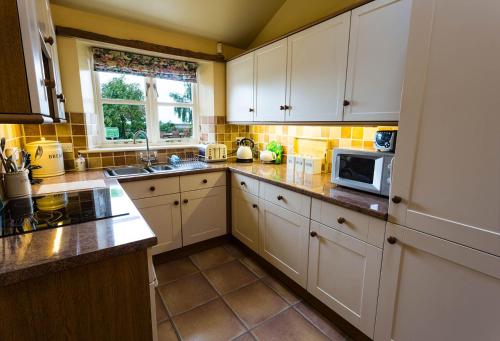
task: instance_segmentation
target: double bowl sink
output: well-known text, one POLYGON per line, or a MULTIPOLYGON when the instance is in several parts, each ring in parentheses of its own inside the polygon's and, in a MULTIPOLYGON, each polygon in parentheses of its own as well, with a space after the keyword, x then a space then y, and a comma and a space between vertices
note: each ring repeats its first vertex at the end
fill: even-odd
POLYGON ((182 166, 183 167, 178 166, 163 164, 159 164, 148 166, 129 166, 117 167, 109 168, 105 169, 105 174, 110 177, 129 176, 150 174, 159 173, 173 172, 182 170, 186 170, 206 168, 207 166, 206 164, 199 162, 201 163, 182 166))

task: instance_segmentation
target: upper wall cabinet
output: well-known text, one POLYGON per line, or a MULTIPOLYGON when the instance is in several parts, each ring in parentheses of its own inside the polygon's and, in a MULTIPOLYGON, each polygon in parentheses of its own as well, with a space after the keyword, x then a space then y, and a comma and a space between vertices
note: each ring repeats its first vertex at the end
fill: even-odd
MULTIPOLYGON (((398 121, 399 117, 406 59, 406 53, 411 5, 411 0, 377 0, 256 50, 250 54, 254 56, 254 100, 256 105, 253 122, 327 122, 350 121, 377 122, 398 121)), ((228 121, 236 122, 249 121, 247 104, 244 108, 242 102, 250 103, 245 96, 238 97, 234 95, 249 80, 239 81, 236 73, 242 73, 241 69, 234 70, 239 62, 246 65, 246 71, 250 69, 249 54, 228 62, 227 77, 228 121)))
POLYGON ((0 77, 0 122, 39 123, 57 121, 64 115, 64 97, 60 86, 55 35, 47 0, 10 0, 0 2, 0 10, 3 19, 0 23, 0 28, 3 33, 0 39, 0 47, 3 51, 0 55, 0 65, 2 69, 2 77, 0 77))
POLYGON ((411 0, 378 0, 352 10, 348 61, 344 117, 344 121, 398 121, 401 109, 401 101, 406 61, 406 55, 411 8, 411 0))
POLYGON ((254 121, 266 121, 283 122, 285 115, 286 86, 287 52, 287 38, 281 40, 255 51, 255 99, 256 107, 254 121))
POLYGON ((288 65, 287 109, 285 121, 342 121, 343 105, 345 84, 349 33, 350 13, 345 13, 339 16, 293 35, 288 38, 288 65))
POLYGON ((254 117, 254 53, 250 53, 240 58, 228 62, 226 66, 227 72, 227 78, 226 82, 227 92, 227 121, 249 122, 253 121, 254 117))

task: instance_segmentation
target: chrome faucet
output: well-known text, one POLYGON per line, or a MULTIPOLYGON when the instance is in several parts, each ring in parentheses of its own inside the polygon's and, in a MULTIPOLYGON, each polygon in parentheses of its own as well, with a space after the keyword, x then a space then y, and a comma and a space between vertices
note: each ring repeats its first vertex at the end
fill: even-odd
POLYGON ((141 151, 140 156, 141 161, 146 163, 146 166, 151 166, 152 162, 157 162, 156 151, 152 157, 150 154, 149 141, 146 132, 142 130, 138 130, 140 131, 136 131, 133 135, 133 144, 136 144, 136 140, 139 135, 143 134, 146 140, 146 146, 147 152, 146 157, 143 157, 143 153, 141 151))

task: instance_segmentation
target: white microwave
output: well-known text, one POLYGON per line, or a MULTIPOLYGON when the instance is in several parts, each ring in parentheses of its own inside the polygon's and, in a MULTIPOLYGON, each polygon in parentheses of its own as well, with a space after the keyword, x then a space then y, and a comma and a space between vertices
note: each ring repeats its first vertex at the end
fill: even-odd
POLYGON ((332 160, 332 183, 343 186, 355 189, 385 196, 389 196, 390 188, 392 162, 394 157, 394 153, 344 149, 334 149, 332 160))

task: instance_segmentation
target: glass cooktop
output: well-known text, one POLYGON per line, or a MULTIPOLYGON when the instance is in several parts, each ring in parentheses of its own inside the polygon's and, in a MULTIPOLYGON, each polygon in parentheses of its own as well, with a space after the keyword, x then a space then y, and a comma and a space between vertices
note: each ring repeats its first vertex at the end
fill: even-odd
POLYGON ((123 198, 123 194, 120 189, 106 188, 96 188, 98 189, 72 192, 64 192, 9 200, 6 204, 0 211, 0 237, 16 235, 33 232, 40 230, 60 227, 72 224, 80 223, 113 217, 127 215, 126 205, 120 205, 117 201, 123 198))

